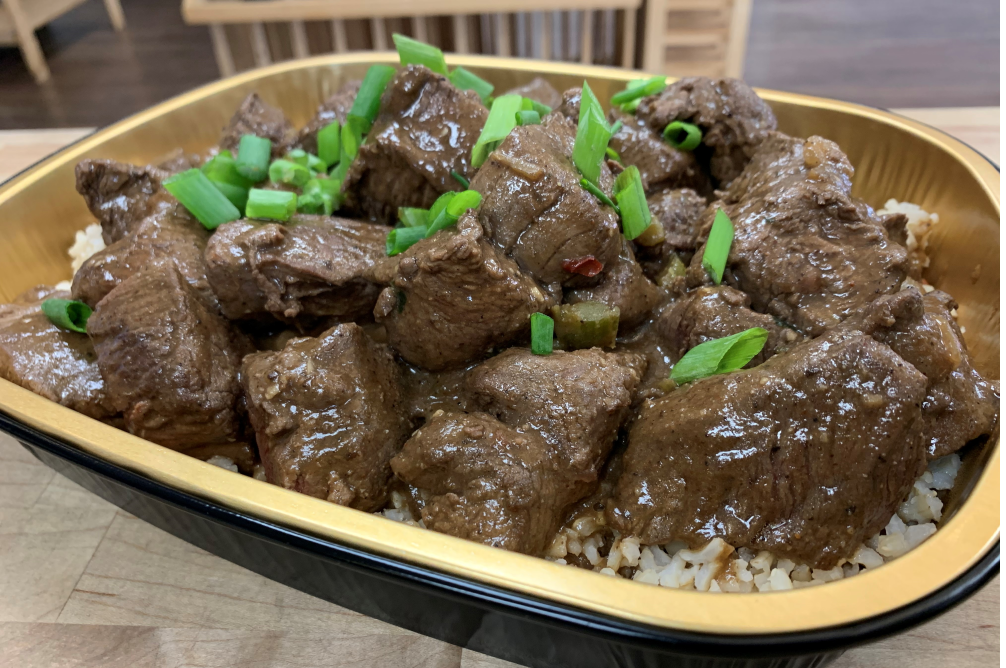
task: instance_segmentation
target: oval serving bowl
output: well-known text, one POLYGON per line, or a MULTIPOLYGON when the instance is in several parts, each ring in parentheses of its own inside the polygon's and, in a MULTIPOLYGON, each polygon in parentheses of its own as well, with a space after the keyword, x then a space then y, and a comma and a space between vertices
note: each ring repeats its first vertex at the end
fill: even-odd
MULTIPOLYGON (((999 436, 966 451, 959 481, 949 498, 940 530, 920 547, 881 568, 820 587, 745 596, 678 591, 611 578, 423 530, 315 499, 212 466, 117 430, 0 380, 0 425, 46 463, 127 510, 203 548, 288 585, 395 624, 500 657, 534 666, 711 665, 747 660, 753 665, 816 665, 850 645, 903 629, 954 605, 999 570, 999 436)), ((999 377, 999 174, 996 167, 969 147, 934 129, 881 110, 794 94, 759 90, 778 115, 780 130, 798 136, 821 135, 838 142, 856 168, 854 192, 876 208, 890 197, 917 204, 941 217, 931 236, 928 281, 957 298, 959 319, 977 367, 987 378, 999 377)), ((69 279, 67 251, 75 232, 93 220, 74 188, 74 165, 82 158, 108 158, 140 164, 156 161, 179 147, 196 153, 211 147, 243 97, 253 91, 285 111, 295 125, 304 125, 319 104, 346 80, 361 77, 370 63, 398 61, 395 53, 358 53, 303 60, 252 71, 199 88, 99 131, 40 162, 0 187, 0 301, 8 301, 29 286, 69 279)), ((603 101, 640 74, 631 71, 486 57, 448 57, 448 63, 467 67, 504 90, 542 74, 560 91, 586 80, 603 101)))

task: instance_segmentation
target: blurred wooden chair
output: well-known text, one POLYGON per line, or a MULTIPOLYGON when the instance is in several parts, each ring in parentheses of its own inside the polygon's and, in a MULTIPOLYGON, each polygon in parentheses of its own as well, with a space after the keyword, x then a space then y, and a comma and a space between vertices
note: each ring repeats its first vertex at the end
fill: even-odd
MULTIPOLYGON (((0 0, 0 45, 18 45, 28 66, 37 83, 45 83, 50 77, 50 72, 43 53, 34 31, 86 1, 87 0, 0 0)), ((125 20, 119 0, 103 0, 112 26, 117 31, 122 31, 125 27, 125 20)))
POLYGON ((392 49, 391 33, 400 32, 436 45, 448 52, 489 54, 635 68, 678 74, 738 72, 742 61, 751 0, 489 0, 478 14, 456 13, 473 5, 459 0, 422 0, 410 4, 401 0, 372 0, 365 2, 333 0, 182 0, 182 14, 188 24, 208 24, 221 75, 319 53, 392 49), (639 15, 646 18, 642 25, 637 22, 639 15))

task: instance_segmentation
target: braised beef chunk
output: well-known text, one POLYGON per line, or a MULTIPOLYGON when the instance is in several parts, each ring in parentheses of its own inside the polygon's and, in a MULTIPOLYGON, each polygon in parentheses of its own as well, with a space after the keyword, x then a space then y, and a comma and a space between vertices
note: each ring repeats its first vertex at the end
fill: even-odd
POLYGON ((729 78, 687 77, 669 85, 662 93, 642 99, 635 116, 646 121, 655 132, 662 133, 668 124, 676 120, 696 124, 703 132, 701 155, 708 155, 710 173, 721 187, 727 185, 742 172, 760 144, 777 125, 776 119, 770 107, 750 88, 741 80, 729 78))
POLYGON ((486 413, 464 413, 437 411, 427 424, 415 432, 391 463, 396 476, 410 485, 422 489, 428 496, 421 515, 426 528, 508 550, 535 555, 542 553, 562 520, 565 509, 575 500, 569 487, 557 473, 564 466, 557 453, 535 431, 510 428, 486 413))
POLYGON ((623 239, 622 250, 615 262, 605 269, 601 282, 596 286, 568 290, 563 301, 567 303, 576 303, 586 301, 597 301, 619 309, 619 332, 624 333, 639 325, 664 298, 663 292, 644 275, 634 256, 630 242, 623 239))
POLYGON ((624 535, 639 536, 644 544, 661 544, 679 538, 695 548, 718 536, 731 545, 769 551, 818 568, 830 568, 883 528, 926 465, 921 404, 925 396, 926 378, 885 345, 858 330, 840 329, 776 356, 754 369, 706 378, 645 403, 630 432, 623 471, 607 513, 610 524, 624 535))
POLYGON ((179 204, 160 184, 169 176, 168 172, 150 166, 140 167, 111 160, 98 160, 86 159, 77 164, 75 171, 77 192, 83 196, 91 212, 101 222, 103 238, 106 244, 111 244, 125 236, 143 219, 157 212, 173 209, 179 204))
POLYGON ((98 365, 116 409, 124 413, 126 428, 133 434, 176 450, 240 440, 242 428, 237 409, 240 392, 237 375, 242 354, 246 351, 246 343, 234 333, 228 322, 209 307, 173 264, 165 263, 136 273, 111 290, 97 305, 86 326, 97 354, 98 365))
POLYGON ((951 312, 957 305, 951 296, 940 291, 931 292, 923 297, 913 287, 864 307, 858 318, 884 321, 873 336, 888 345, 927 377, 928 385, 925 399, 922 405, 926 443, 929 456, 935 458, 955 452, 971 440, 993 433, 997 426, 999 413, 999 383, 986 381, 975 369, 956 321, 951 312), (893 312, 910 311, 911 317, 896 317, 889 314, 893 312))
MULTIPOLYGON (((716 210, 721 208, 731 219, 735 231, 724 280, 750 295, 755 309, 774 315, 814 336, 842 321, 856 309, 881 295, 895 293, 906 277, 907 257, 905 248, 890 241, 881 221, 865 203, 851 196, 853 166, 833 142, 816 136, 804 141, 775 132, 761 146, 742 175, 735 180, 720 202, 709 207, 703 216, 701 237, 707 236, 716 210)), ((709 280, 701 264, 704 242, 697 250, 689 269, 689 283, 695 285, 709 280)))
POLYGON ((339 90, 323 102, 319 107, 315 116, 298 133, 297 143, 300 148, 312 154, 318 155, 317 138, 317 133, 322 129, 335 121, 344 124, 355 100, 362 81, 352 80, 343 85, 339 90))
POLYGON ((202 157, 197 154, 188 153, 181 149, 177 149, 157 164, 158 168, 170 174, 176 174, 194 168, 200 167, 203 161, 202 157))
POLYGON ((508 90, 502 95, 516 94, 530 99, 536 101, 549 107, 553 110, 557 109, 562 103, 562 95, 546 80, 540 76, 536 77, 526 84, 508 90))
MULTIPOLYGON (((581 177, 570 158, 576 130, 559 114, 550 114, 541 124, 517 127, 489 157, 471 181, 471 187, 483 195, 479 218, 489 237, 535 279, 552 289, 558 285, 573 287, 598 282, 562 268, 565 261, 591 256, 606 266, 616 261, 621 247, 620 221, 614 210, 602 204, 579 184, 581 177)), ((610 193, 614 178, 606 166, 602 166, 600 184, 601 190, 610 193)))
POLYGON ((662 225, 665 236, 664 243, 653 246, 636 245, 636 255, 645 275, 655 280, 665 268, 672 254, 677 254, 682 261, 687 264, 693 256, 697 239, 698 226, 706 206, 706 200, 691 189, 667 189, 652 195, 647 199, 652 219, 662 225))
POLYGON ((470 179, 473 171, 470 164, 472 149, 489 114, 476 93, 456 89, 447 78, 418 65, 411 65, 399 71, 389 84, 382 97, 379 114, 347 176, 343 188, 346 195, 345 207, 377 221, 390 222, 396 220, 398 207, 429 208, 440 194, 464 189, 452 175, 452 171, 470 179))
POLYGON ((579 498, 590 491, 617 435, 618 429, 628 417, 635 390, 647 366, 643 357, 628 353, 608 353, 595 348, 567 352, 559 350, 547 356, 534 355, 527 349, 514 347, 475 367, 468 373, 466 384, 474 407, 493 415, 504 423, 523 432, 536 431, 558 452, 562 478, 578 490, 574 497, 579 498))
POLYGON ((665 343, 674 361, 679 360, 690 349, 702 343, 738 333, 754 327, 766 329, 770 334, 763 349, 747 366, 756 366, 775 354, 791 347, 802 337, 792 330, 778 325, 771 316, 750 310, 750 298, 744 293, 727 286, 716 286, 699 288, 683 296, 666 309, 655 319, 654 328, 665 343))
POLYGON ((210 233, 184 210, 179 207, 155 213, 139 222, 131 233, 86 259, 73 277, 72 292, 73 298, 84 302, 93 307, 116 286, 134 274, 154 266, 176 266, 190 286, 200 293, 208 303, 216 303, 207 276, 203 253, 210 233))
POLYGON ((609 146, 617 152, 624 166, 634 165, 639 169, 642 182, 648 193, 654 193, 670 188, 690 188, 704 192, 710 190, 709 181, 692 152, 679 151, 666 142, 660 134, 651 129, 644 120, 612 108, 608 118, 611 125, 621 120, 622 126, 609 142, 609 146))
POLYGON ((429 370, 438 370, 461 365, 485 357, 495 347, 509 343, 529 331, 530 314, 544 310, 551 302, 536 284, 483 237, 483 231, 473 212, 468 212, 459 221, 456 228, 449 228, 415 244, 397 258, 391 285, 382 292, 374 309, 374 317, 386 327, 389 344, 407 361, 429 370))
POLYGON ((381 289, 369 276, 374 264, 385 256, 386 226, 338 218, 299 214, 285 225, 242 220, 222 225, 211 238, 205 252, 208 276, 225 316, 235 319, 271 314, 281 319, 292 319, 299 316, 330 317, 351 320, 368 315, 373 308, 381 289))
POLYGON ((48 298, 70 299, 69 293, 41 286, 18 298, 13 303, 0 305, 0 377, 53 401, 91 417, 100 419, 110 417, 115 411, 98 368, 94 351, 87 335, 60 328, 53 324, 41 310, 41 302, 48 298))
POLYGON ((574 124, 578 124, 582 92, 582 87, 574 87, 563 92, 561 96, 561 102, 558 107, 554 107, 553 111, 563 116, 574 124))
POLYGON ((317 338, 294 338, 280 352, 260 352, 245 356, 241 369, 241 379, 267 480, 277 485, 364 511, 378 510, 385 502, 390 471, 389 461, 407 437, 407 424, 402 415, 398 371, 388 348, 369 339, 358 325, 350 323, 333 327, 317 338))
POLYGON ((283 156, 290 147, 296 136, 294 128, 281 110, 266 103, 255 93, 251 93, 243 101, 224 130, 219 142, 219 148, 230 151, 237 157, 240 140, 243 135, 249 134, 268 139, 272 142, 272 154, 274 158, 283 156))

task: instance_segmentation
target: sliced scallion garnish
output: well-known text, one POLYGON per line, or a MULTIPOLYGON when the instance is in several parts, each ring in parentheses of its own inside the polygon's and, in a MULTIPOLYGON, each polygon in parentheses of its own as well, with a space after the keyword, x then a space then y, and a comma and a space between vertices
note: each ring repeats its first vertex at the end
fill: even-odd
POLYGON ((449 78, 452 84, 457 88, 461 90, 471 90, 478 94, 484 104, 487 104, 490 97, 494 89, 493 85, 475 74, 464 68, 459 66, 450 73, 449 78))
POLYGON ((273 143, 268 139, 248 134, 242 136, 240 140, 236 162, 237 171, 243 176, 255 183, 260 182, 266 178, 273 143))
POLYGON ((674 121, 667 125, 663 133, 664 138, 676 149, 683 151, 692 151, 700 145, 702 140, 702 130, 693 124, 681 121, 674 121))
POLYGON ((363 120, 362 134, 368 132, 379 111, 381 98, 388 84, 396 73, 395 68, 388 65, 373 65, 367 70, 351 109, 349 115, 363 120))
POLYGON ((720 209, 716 213, 705 247, 702 258, 702 265, 710 275, 717 286, 721 283, 734 236, 734 228, 728 216, 720 209))
POLYGON ((552 353, 553 347, 554 320, 550 317, 541 313, 535 313, 530 316, 531 340, 531 350, 534 355, 548 355, 552 353))
POLYGON ((269 178, 272 183, 291 185, 301 188, 311 179, 311 171, 305 166, 289 160, 283 159, 279 159, 272 162, 269 167, 269 178))
POLYGON ((606 150, 606 156, 611 159, 621 164, 621 159, 619 154, 613 148, 609 147, 606 150))
POLYGON ((240 212, 244 211, 248 196, 249 188, 216 181, 211 181, 216 189, 222 193, 240 212))
POLYGON ((393 256, 403 252, 416 243, 426 237, 426 228, 419 226, 415 227, 404 227, 392 229, 388 234, 386 241, 386 251, 388 256, 393 256))
POLYGON ((533 125, 537 125, 541 123, 540 115, 536 111, 530 110, 522 110, 516 113, 517 124, 520 126, 533 125))
POLYGON ((43 314, 58 327, 80 333, 86 334, 86 324, 93 311, 87 304, 80 301, 52 298, 42 301, 41 308, 43 314))
POLYGON ((611 130, 604 117, 603 110, 588 84, 584 81, 581 94, 580 114, 572 156, 573 162, 583 177, 593 184, 597 185, 605 152, 611 136, 611 130))
POLYGON ((243 176, 238 172, 236 162, 229 151, 222 151, 208 161, 200 168, 207 177, 215 183, 224 183, 248 189, 254 184, 251 180, 243 176))
POLYGON ((538 113, 541 118, 552 112, 552 108, 544 104, 530 98, 524 97, 522 100, 522 110, 529 111, 534 111, 538 113))
POLYGON ((581 186, 593 195, 604 204, 611 207, 617 212, 619 212, 618 205, 613 201, 602 191, 598 187, 591 183, 585 178, 582 178, 580 182, 581 186))
POLYGON ((650 225, 651 217, 638 168, 634 165, 628 167, 617 177, 614 188, 616 199, 622 222, 623 234, 627 239, 632 240, 638 237, 650 225))
POLYGON ((293 192, 259 189, 251 189, 246 207, 246 217, 257 219, 273 220, 285 222, 296 212, 297 204, 297 195, 293 192))
POLYGON ((466 189, 468 189, 470 184, 469 180, 458 172, 451 170, 450 175, 457 181, 466 189))
POLYGON ((406 227, 421 227, 425 228, 429 223, 429 211, 425 209, 408 207, 399 207, 398 212, 398 220, 406 227))
POLYGON ((341 126, 338 121, 334 121, 320 130, 317 135, 318 157, 329 167, 339 162, 341 146, 341 126))
POLYGON ((492 102, 489 115, 480 135, 472 150, 472 167, 480 167, 492 151, 496 149, 516 126, 516 113, 521 110, 522 102, 521 96, 514 94, 500 96, 492 102))
POLYGON ((406 65, 415 64, 422 65, 439 74, 447 76, 448 70, 443 53, 439 48, 397 33, 393 33, 392 37, 399 55, 401 64, 406 65))
POLYGON ((476 208, 481 202, 481 195, 475 190, 466 190, 458 193, 447 193, 439 198, 430 209, 429 216, 429 223, 426 234, 427 238, 440 230, 454 225, 465 211, 472 208, 476 208))
POLYGON ((164 181, 162 185, 170 193, 206 228, 212 230, 224 223, 236 220, 241 217, 241 211, 207 177, 200 169, 194 168, 172 176, 164 181))
POLYGON ((669 377, 679 385, 714 375, 728 373, 741 369, 760 353, 767 341, 768 333, 766 329, 755 327, 733 335, 701 343, 688 351, 672 368, 669 377))
POLYGON ((640 79, 631 81, 627 84, 626 89, 615 94, 611 99, 612 106, 619 106, 663 91, 666 87, 666 78, 662 76, 657 76, 647 79, 640 79))
POLYGON ((328 215, 333 213, 336 199, 331 192, 323 189, 322 183, 330 181, 330 179, 312 179, 304 186, 302 194, 297 197, 297 211, 301 213, 328 215))

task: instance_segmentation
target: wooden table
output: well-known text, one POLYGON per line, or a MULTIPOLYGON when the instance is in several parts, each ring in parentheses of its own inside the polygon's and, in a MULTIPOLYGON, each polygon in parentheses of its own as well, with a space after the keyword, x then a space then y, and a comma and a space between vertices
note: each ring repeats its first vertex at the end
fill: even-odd
MULTIPOLYGON (((0 665, 22 668, 176 668, 197 666, 293 668, 323 666, 438 668, 500 668, 514 665, 439 642, 351 612, 271 581, 211 555, 157 529, 103 501, 40 464, 9 437, 0 434, 0 665)), ((896 637, 849 651, 834 665, 849 668, 900 666, 973 668, 999 665, 999 577, 975 596, 942 617, 896 637)), ((907 110, 902 112, 950 132, 999 162, 999 112, 998 108, 907 110)), ((89 130, 67 130, 0 132, 0 181, 89 130)))

